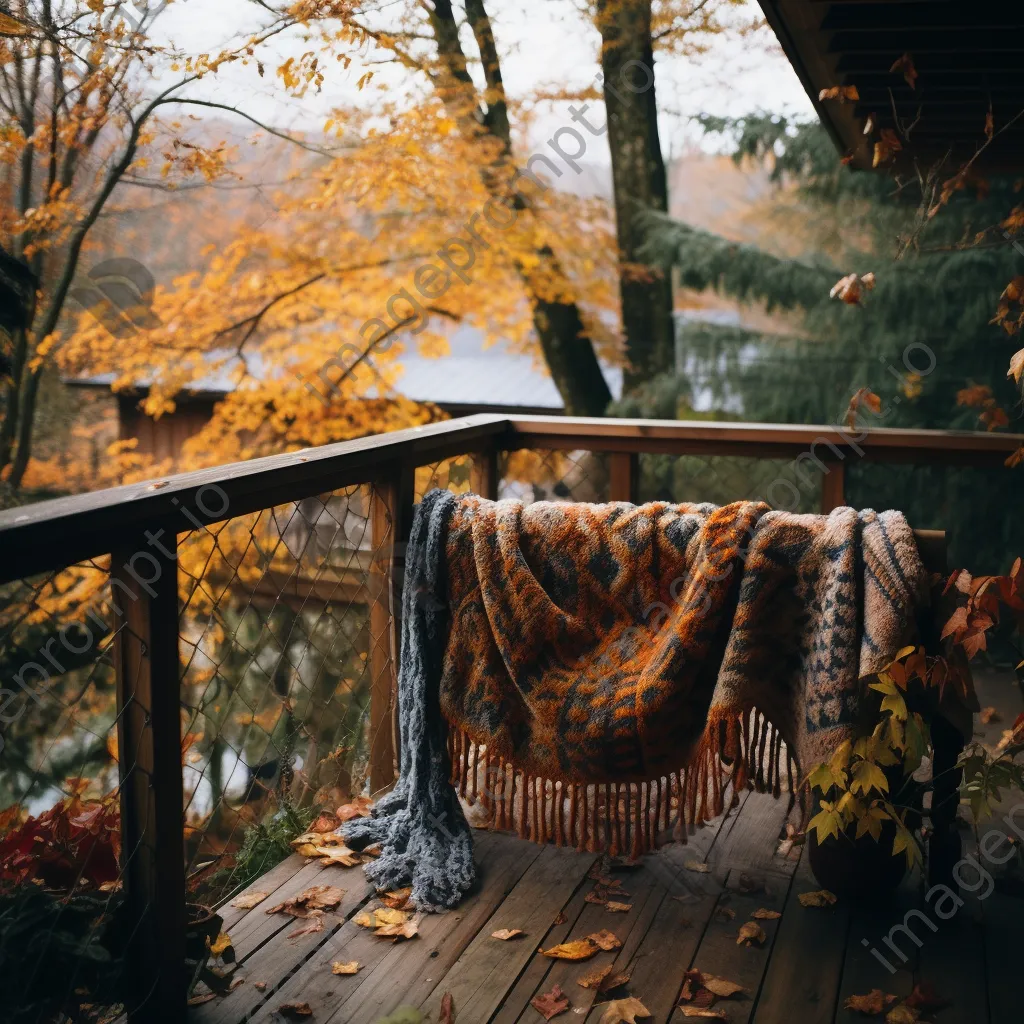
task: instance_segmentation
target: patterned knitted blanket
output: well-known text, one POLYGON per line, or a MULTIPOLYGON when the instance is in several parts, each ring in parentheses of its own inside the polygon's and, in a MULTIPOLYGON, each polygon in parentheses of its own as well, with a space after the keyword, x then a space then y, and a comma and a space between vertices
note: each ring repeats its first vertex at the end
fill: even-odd
POLYGON ((812 766, 867 723, 866 678, 886 666, 913 633, 916 610, 927 600, 926 578, 912 533, 902 513, 839 508, 827 516, 781 513, 753 501, 726 505, 520 503, 431 492, 417 509, 406 560, 399 688, 401 775, 395 789, 378 803, 373 816, 342 827, 350 846, 382 845, 367 873, 381 887, 412 885, 415 903, 427 909, 453 905, 473 881, 471 834, 455 789, 498 829, 515 828, 532 839, 636 856, 656 846, 658 835, 716 817, 743 787, 795 794, 800 765, 812 766))

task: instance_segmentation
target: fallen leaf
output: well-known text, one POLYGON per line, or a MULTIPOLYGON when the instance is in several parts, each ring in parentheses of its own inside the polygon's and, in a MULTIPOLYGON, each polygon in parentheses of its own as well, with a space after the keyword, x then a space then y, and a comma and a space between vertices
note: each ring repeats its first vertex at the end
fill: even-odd
POLYGON ((716 996, 722 998, 728 998, 744 990, 742 986, 729 980, 708 974, 703 974, 703 987, 711 992, 716 996))
POLYGON ((411 917, 409 912, 386 907, 379 907, 373 910, 362 912, 353 918, 354 923, 362 927, 378 929, 384 927, 405 924, 411 917))
POLYGON ((636 1024, 636 1017, 651 1017, 650 1013, 640 1000, 634 997, 629 997, 623 999, 613 1000, 608 1003, 600 1019, 599 1024, 636 1024))
POLYGON ((607 904, 607 898, 596 889, 588 892, 584 898, 587 903, 602 905, 607 904))
POLYGON ((559 986, 555 985, 551 991, 531 999, 531 1005, 548 1021, 569 1009, 570 1001, 564 994, 559 986))
POLYGON ((725 920, 733 920, 736 916, 736 912, 732 908, 720 906, 715 911, 716 915, 725 920))
POLYGON ((913 1024, 919 1019, 920 1015, 919 1011, 902 1003, 888 1012, 885 1019, 888 1024, 913 1024))
POLYGON ((267 987, 267 982, 262 980, 254 982, 254 988, 258 991, 263 992, 267 987))
POLYGON ((752 919, 765 920, 775 920, 781 918, 782 914, 777 911, 764 908, 759 908, 751 914, 752 919))
POLYGON ((269 893, 255 891, 240 894, 231 901, 230 906, 240 909, 250 909, 256 906, 268 897, 269 893))
POLYGON ((320 847, 307 843, 299 845, 295 848, 297 853, 301 856, 309 858, 316 858, 320 856, 320 847))
POLYGON ((996 723, 1002 721, 1001 717, 994 707, 989 706, 981 709, 978 716, 981 723, 984 724, 996 723))
POLYGON ((894 154, 902 150, 903 146, 899 137, 892 128, 883 128, 880 133, 880 137, 874 146, 872 166, 876 167, 889 161, 894 154))
POLYGON ((187 1005, 191 1007, 203 1005, 218 997, 216 993, 210 992, 190 997, 187 1002, 187 1005))
POLYGON ((552 923, 554 927, 555 926, 567 923, 567 917, 561 910, 552 923))
POLYGON ((233 948, 230 936, 226 933, 220 932, 212 943, 208 942, 210 954, 214 957, 220 957, 225 954, 228 950, 233 948))
POLYGON ((606 911, 613 913, 626 913, 632 909, 632 904, 620 903, 621 902, 608 901, 605 907, 606 911))
POLYGON ((829 891, 824 889, 799 894, 798 898, 801 905, 805 907, 822 907, 837 903, 837 897, 829 891))
POLYGON ((753 944, 762 945, 766 940, 767 936, 763 929, 754 921, 748 921, 740 927, 737 940, 737 944, 745 944, 749 946, 753 944))
POLYGON ((371 815, 372 805, 372 801, 366 797, 357 797, 353 802, 341 806, 336 809, 336 815, 339 821, 343 823, 357 817, 363 817, 371 815))
POLYGON ((332 886, 317 885, 313 886, 297 896, 291 898, 267 910, 266 914, 272 914, 280 912, 303 918, 313 916, 314 912, 333 909, 340 903, 345 894, 345 890, 332 886))
POLYGON ((319 815, 309 828, 311 832, 324 834, 329 833, 334 833, 340 825, 340 821, 335 815, 328 812, 324 812, 319 815))
POLYGON ((360 968, 360 964, 357 961, 345 962, 336 961, 332 963, 332 974, 337 975, 355 975, 360 968))
POLYGON ((678 1008, 684 1017, 699 1018, 708 1018, 726 1020, 727 1018, 725 1013, 719 1010, 708 1009, 692 1006, 680 1006, 678 1008))
POLYGON ((596 954, 598 947, 588 939, 582 939, 556 945, 547 950, 538 950, 542 955, 557 959, 576 961, 586 960, 596 954))
POLYGON ((312 1009, 307 1002, 302 1003, 288 1003, 282 1004, 277 1007, 277 1012, 289 1019, 299 1019, 313 1016, 312 1009))
POLYGON ((415 938, 418 934, 418 927, 422 917, 418 915, 409 920, 398 921, 378 927, 374 932, 375 936, 397 940, 415 938))
POLYGON ((323 931, 323 911, 313 911, 305 918, 306 924, 296 929, 287 936, 290 939, 298 938, 304 935, 318 933, 323 931))
POLYGON ((613 972, 606 977, 599 986, 598 991, 600 995, 626 984, 630 979, 630 974, 625 972, 613 972))
POLYGON ((602 930, 598 932, 588 935, 587 940, 591 942, 602 950, 609 951, 621 948, 621 942, 613 933, 607 930, 602 930))
POLYGON ((864 995, 853 995, 847 998, 844 1003, 845 1008, 858 1013, 877 1016, 881 1014, 899 998, 897 996, 885 994, 877 988, 864 995))
POLYGON ((703 986, 703 975, 699 970, 691 969, 684 972, 684 979, 680 997, 680 1002, 689 1002, 694 999, 695 995, 703 986))
POLYGON ((711 869, 707 863, 693 860, 687 860, 684 865, 687 870, 700 873, 709 873, 711 869))
POLYGON ((613 970, 613 965, 609 964, 604 966, 595 968, 577 979, 577 984, 581 987, 589 989, 600 989, 603 982, 613 970))
POLYGON ((451 992, 445 992, 442 997, 438 1024, 455 1024, 456 1018, 454 1003, 451 992))
POLYGON ((905 1005, 914 1009, 919 1009, 929 1013, 941 1010, 951 1005, 951 1001, 938 995, 928 982, 916 983, 911 994, 904 1001, 905 1005))
POLYGON ((388 891, 379 897, 382 903, 388 908, 400 910, 407 904, 412 892, 411 887, 406 887, 398 890, 388 891))
POLYGON ((521 929, 500 929, 491 933, 491 937, 499 940, 506 941, 516 938, 525 934, 521 929))

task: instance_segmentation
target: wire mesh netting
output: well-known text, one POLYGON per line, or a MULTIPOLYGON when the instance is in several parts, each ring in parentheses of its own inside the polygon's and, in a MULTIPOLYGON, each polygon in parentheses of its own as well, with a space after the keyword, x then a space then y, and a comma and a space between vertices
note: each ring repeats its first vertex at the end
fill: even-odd
POLYGON ((108 565, 99 559, 0 587, 0 656, 4 682, 0 694, 0 954, 5 982, 0 988, 0 1017, 4 1022, 114 1019, 102 1006, 116 1004, 121 980, 120 939, 116 925, 122 903, 122 872, 131 852, 122 855, 118 805, 117 714, 112 647, 114 623, 108 565))
POLYGON ((586 451, 557 451, 523 449, 503 454, 499 459, 499 478, 498 493, 500 498, 515 498, 526 502, 539 501, 568 501, 603 502, 609 499, 609 473, 606 455, 586 451))

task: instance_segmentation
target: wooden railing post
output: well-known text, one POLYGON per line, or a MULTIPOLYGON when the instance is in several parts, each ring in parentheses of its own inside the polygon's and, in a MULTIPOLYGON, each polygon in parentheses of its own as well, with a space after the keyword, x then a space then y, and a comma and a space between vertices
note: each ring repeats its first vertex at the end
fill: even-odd
POLYGON ((494 500, 498 498, 499 473, 498 468, 498 450, 494 447, 489 447, 483 451, 472 455, 471 482, 471 488, 472 492, 482 497, 494 500))
POLYGON ((637 502, 639 478, 639 455, 634 452, 613 452, 608 454, 609 464, 609 501, 637 502))
POLYGON ((838 461, 829 461, 824 463, 825 471, 822 476, 821 512, 827 514, 835 509, 845 505, 845 467, 843 463, 838 461))
POLYGON ((371 503, 372 556, 371 571, 370 646, 371 691, 370 698, 370 790, 375 794, 392 785, 398 769, 397 677, 401 624, 401 589, 403 578, 405 546, 408 540, 415 492, 415 466, 407 461, 390 467, 373 481, 371 503))
POLYGON ((125 949, 126 1008, 129 1024, 168 1024, 185 1020, 188 981, 185 968, 186 898, 183 817, 184 813, 181 738, 176 541, 174 533, 139 531, 112 553, 110 579, 117 629, 114 651, 116 685, 123 881, 130 933, 125 949))

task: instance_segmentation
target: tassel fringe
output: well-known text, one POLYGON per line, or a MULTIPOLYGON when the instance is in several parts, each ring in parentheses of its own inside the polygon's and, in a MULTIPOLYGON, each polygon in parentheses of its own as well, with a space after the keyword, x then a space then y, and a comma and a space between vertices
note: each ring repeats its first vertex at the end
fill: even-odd
POLYGON ((800 769, 780 731, 758 710, 727 714, 709 721, 697 750, 687 764, 664 776, 641 781, 589 784, 528 774, 462 730, 450 728, 447 745, 452 767, 452 783, 467 804, 478 809, 472 820, 476 826, 514 832, 536 843, 575 847, 580 852, 605 852, 635 860, 671 839, 685 841, 688 832, 737 806, 742 789, 771 793, 776 798, 788 791, 790 809, 799 797, 806 813, 806 794, 797 792, 800 769))

